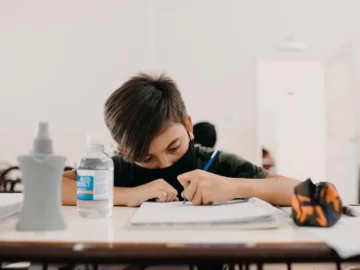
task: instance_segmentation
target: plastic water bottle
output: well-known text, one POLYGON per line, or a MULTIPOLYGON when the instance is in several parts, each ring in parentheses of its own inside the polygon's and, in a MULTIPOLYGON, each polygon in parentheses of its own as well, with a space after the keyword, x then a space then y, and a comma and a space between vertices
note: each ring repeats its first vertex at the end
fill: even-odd
POLYGON ((104 151, 104 144, 102 138, 96 134, 87 134, 87 150, 79 163, 77 171, 77 209, 80 216, 87 218, 104 218, 111 217, 113 208, 114 165, 112 160, 104 151))

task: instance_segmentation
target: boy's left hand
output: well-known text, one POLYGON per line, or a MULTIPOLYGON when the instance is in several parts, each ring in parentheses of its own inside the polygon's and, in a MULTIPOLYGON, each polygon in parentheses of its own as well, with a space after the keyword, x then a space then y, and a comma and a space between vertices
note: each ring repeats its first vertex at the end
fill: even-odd
POLYGON ((179 182, 185 188, 181 196, 192 202, 192 204, 197 205, 205 204, 206 205, 211 204, 215 202, 226 202, 230 200, 234 199, 234 189, 233 187, 234 183, 233 179, 217 175, 201 170, 195 170, 179 175, 178 178, 179 182))

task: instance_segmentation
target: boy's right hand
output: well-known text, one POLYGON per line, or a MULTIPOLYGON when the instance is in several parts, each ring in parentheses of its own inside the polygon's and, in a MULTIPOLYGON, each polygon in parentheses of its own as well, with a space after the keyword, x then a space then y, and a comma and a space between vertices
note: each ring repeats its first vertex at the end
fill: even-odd
POLYGON ((151 182, 134 188, 131 201, 128 206, 140 206, 144 202, 153 199, 157 202, 167 202, 178 201, 176 188, 175 189, 163 179, 158 179, 151 182))

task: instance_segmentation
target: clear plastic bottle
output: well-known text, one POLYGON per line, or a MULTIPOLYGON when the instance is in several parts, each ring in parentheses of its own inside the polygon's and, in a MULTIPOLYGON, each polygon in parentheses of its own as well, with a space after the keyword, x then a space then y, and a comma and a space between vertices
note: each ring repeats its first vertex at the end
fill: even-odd
POLYGON ((77 170, 77 209, 80 216, 87 218, 106 218, 112 216, 113 206, 114 174, 114 164, 112 160, 104 151, 104 144, 102 138, 96 134, 87 134, 87 150, 79 163, 77 170))

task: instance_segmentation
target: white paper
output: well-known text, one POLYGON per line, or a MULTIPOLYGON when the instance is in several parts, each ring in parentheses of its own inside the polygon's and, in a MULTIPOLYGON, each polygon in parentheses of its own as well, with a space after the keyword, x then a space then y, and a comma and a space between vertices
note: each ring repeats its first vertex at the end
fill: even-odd
POLYGON ((21 193, 1 193, 0 196, 0 219, 3 219, 12 215, 19 213, 21 210, 23 198, 23 194, 21 193))
POLYGON ((351 217, 343 215, 339 221, 333 227, 327 228, 299 228, 299 229, 308 231, 315 234, 318 238, 320 240, 336 251, 339 256, 343 259, 345 259, 356 255, 360 255, 360 217, 351 217))
POLYGON ((249 222, 268 218, 274 215, 272 209, 266 209, 263 207, 257 207, 254 203, 242 201, 233 201, 225 204, 215 204, 207 206, 195 206, 188 202, 184 205, 183 202, 175 202, 163 203, 147 202, 143 203, 139 209, 131 219, 131 224, 135 225, 144 224, 211 224, 234 223, 249 222))

